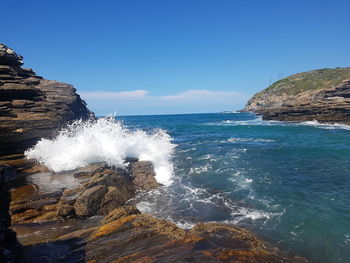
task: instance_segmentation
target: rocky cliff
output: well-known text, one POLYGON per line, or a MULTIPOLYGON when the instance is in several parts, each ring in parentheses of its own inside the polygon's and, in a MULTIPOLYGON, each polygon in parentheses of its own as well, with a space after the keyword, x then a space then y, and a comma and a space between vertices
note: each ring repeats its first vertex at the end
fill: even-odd
POLYGON ((18 55, 10 48, 0 43, 0 159, 9 159, 3 156, 19 154, 32 145, 41 138, 50 136, 60 127, 70 121, 77 119, 88 119, 92 114, 87 108, 85 103, 75 91, 77 91, 71 85, 60 82, 45 79, 37 75, 30 69, 22 68, 22 56, 18 55))
POLYGON ((337 68, 335 69, 323 69, 296 74, 276 82, 266 89, 254 95, 247 103, 245 110, 264 115, 262 119, 271 120, 294 121, 309 121, 316 120, 320 122, 333 123, 341 123, 350 124, 350 68, 337 68))

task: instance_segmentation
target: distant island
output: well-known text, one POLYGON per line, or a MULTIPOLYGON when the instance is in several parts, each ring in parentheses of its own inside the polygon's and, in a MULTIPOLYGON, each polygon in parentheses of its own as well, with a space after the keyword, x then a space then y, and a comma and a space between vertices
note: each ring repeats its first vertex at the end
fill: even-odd
POLYGON ((244 110, 262 115, 264 120, 299 121, 317 121, 327 123, 341 123, 350 124, 350 67, 344 68, 337 67, 333 69, 329 68, 321 69, 295 74, 277 81, 264 90, 255 94, 248 102, 244 110))

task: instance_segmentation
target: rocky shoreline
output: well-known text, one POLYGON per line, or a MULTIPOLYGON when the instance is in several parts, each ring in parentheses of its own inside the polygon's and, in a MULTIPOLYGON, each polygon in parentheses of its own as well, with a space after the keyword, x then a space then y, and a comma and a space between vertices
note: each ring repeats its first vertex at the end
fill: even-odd
MULTIPOLYGON (((338 81, 340 83, 333 86, 319 87, 303 91, 297 92, 290 92, 301 82, 310 75, 318 71, 299 73, 305 75, 300 77, 292 82, 288 78, 284 79, 287 84, 277 86, 279 82, 264 90, 254 95, 248 102, 244 110, 262 115, 264 120, 295 121, 318 121, 322 123, 328 123, 332 124, 337 123, 350 124, 350 79, 345 79, 338 81)), ((335 74, 334 79, 338 76, 335 74)), ((297 74, 293 76, 299 76, 297 74)), ((327 70, 332 71, 332 69, 327 70)))
POLYGON ((0 45, 0 92, 1 96, 0 159, 1 214, 0 262, 183 262, 309 262, 304 258, 281 252, 276 248, 261 240, 248 231, 228 224, 216 223, 199 223, 189 230, 182 229, 171 222, 142 213, 128 201, 143 191, 152 191, 158 187, 152 163, 135 159, 126 159, 127 166, 122 169, 109 166, 105 164, 94 164, 69 172, 53 173, 43 166, 28 161, 23 158, 23 151, 41 138, 53 136, 59 128, 76 119, 94 118, 72 86, 59 82, 46 80, 37 76, 30 70, 21 69, 22 57, 4 45, 0 45), (15 233, 11 230, 10 220, 15 233))
POLYGON ((190 230, 181 229, 172 222, 154 217, 148 214, 142 214, 136 207, 129 205, 128 201, 141 191, 156 189, 159 184, 155 181, 152 163, 131 160, 127 169, 117 169, 101 164, 87 166, 73 172, 56 174, 45 171, 45 167, 35 167, 43 171, 38 173, 27 174, 27 184, 11 190, 12 199, 10 209, 13 227, 17 233, 19 241, 24 245, 21 260, 25 262, 200 262, 307 262, 305 259, 290 255, 284 254, 270 245, 260 240, 248 231, 228 224, 214 223, 200 223, 190 230), (51 180, 56 180, 54 187, 51 180))

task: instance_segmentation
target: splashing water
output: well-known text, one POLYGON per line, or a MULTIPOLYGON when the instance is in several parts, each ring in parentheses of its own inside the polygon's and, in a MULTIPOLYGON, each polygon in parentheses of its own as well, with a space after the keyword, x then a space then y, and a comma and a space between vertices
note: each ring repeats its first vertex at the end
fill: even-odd
POLYGON ((166 185, 170 185, 172 181, 173 166, 170 160, 171 156, 176 145, 171 143, 171 138, 163 129, 155 129, 152 133, 148 133, 142 130, 129 130, 112 117, 98 119, 97 121, 77 121, 60 131, 56 137, 52 139, 42 139, 32 148, 26 151, 25 154, 28 159, 34 159, 46 166, 52 171, 57 172, 71 170, 94 163, 100 162, 104 162, 117 167, 125 167, 124 159, 128 157, 151 161, 154 166, 156 174, 156 178, 159 183, 166 185))

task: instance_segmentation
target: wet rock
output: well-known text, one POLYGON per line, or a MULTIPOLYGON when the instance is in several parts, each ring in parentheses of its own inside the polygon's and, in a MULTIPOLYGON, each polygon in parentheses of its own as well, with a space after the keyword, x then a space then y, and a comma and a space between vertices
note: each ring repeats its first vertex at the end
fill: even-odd
POLYGON ((132 206, 121 206, 123 207, 119 207, 109 212, 108 215, 105 216, 102 222, 102 224, 106 224, 116 220, 120 218, 125 217, 130 215, 134 215, 141 214, 141 213, 136 207, 132 206))
MULTIPOLYGON (((75 179, 82 180, 81 184, 70 189, 66 189, 61 193, 58 204, 46 205, 36 210, 30 209, 23 212, 30 222, 42 222, 33 230, 28 226, 23 236, 23 243, 32 245, 26 248, 24 253, 26 262, 35 262, 48 256, 47 262, 56 262, 58 254, 64 262, 71 259, 77 249, 84 252, 84 261, 89 262, 100 262, 104 263, 117 262, 308 262, 303 258, 284 254, 256 237, 248 231, 231 225, 218 223, 198 224, 191 230, 184 230, 167 220, 156 218, 147 214, 142 214, 136 207, 125 205, 128 196, 132 197, 136 194, 134 182, 133 169, 127 169, 123 172, 117 169, 104 166, 92 166, 92 171, 86 168, 75 171, 70 174, 75 179), (46 226, 47 230, 53 233, 46 233, 42 238, 34 232, 46 226), (71 239, 77 241, 72 247, 71 239), (50 251, 41 252, 42 249, 50 249, 50 251), (108 214, 103 218, 98 215, 108 214), (56 221, 60 216, 61 220, 56 221)), ((21 228, 26 229, 25 220, 20 225, 16 225, 17 232, 21 233, 21 228)), ((142 162, 141 166, 148 169, 139 168, 137 172, 146 171, 150 168, 142 162)), ((24 195, 21 202, 28 196, 24 195)), ((33 196, 37 201, 39 196, 33 196)))
POLYGON ((85 260, 84 243, 79 239, 69 239, 69 240, 49 242, 31 246, 27 246, 24 251, 24 254, 22 260, 23 263, 32 263, 36 262, 45 263, 56 263, 60 262, 75 263, 81 263, 86 262, 85 260))
POLYGON ((81 190, 78 186, 78 188, 69 189, 65 189, 63 192, 59 202, 57 206, 58 206, 58 210, 57 212, 59 216, 66 218, 72 217, 76 215, 75 212, 74 205, 76 201, 76 199, 79 195, 81 191, 81 190))
POLYGON ((14 169, 12 169, 10 165, 2 164, 0 164, 0 181, 2 181, 4 183, 8 183, 18 178, 14 169))
POLYGON ((7 181, 8 181, 7 173, 10 173, 10 167, 6 167, 0 170, 0 262, 9 262, 7 263, 17 262, 19 256, 21 252, 21 246, 17 240, 15 232, 10 229, 11 223, 11 219, 9 214, 10 194, 9 194, 7 181))
MULTIPOLYGON (((136 193, 136 189, 140 190, 140 188, 134 184, 133 170, 129 168, 123 169, 109 167, 104 164, 95 164, 71 172, 56 174, 30 174, 32 184, 22 186, 12 190, 12 197, 11 208, 12 220, 17 223, 24 222, 40 222, 40 220, 58 220, 63 218, 86 217, 97 215, 106 215, 111 211, 125 205, 128 200, 134 197, 136 193), (63 183, 71 188, 62 189, 63 183), (46 193, 39 190, 42 186, 45 188, 46 193), (53 186, 50 178, 54 179, 56 185, 53 186), (72 182, 70 185, 65 182, 72 182), (63 180, 61 185, 60 179, 63 180), (48 187, 44 186, 49 183, 48 187)), ((142 172, 146 173, 145 177, 149 177, 155 174, 149 171, 152 167, 146 162, 142 162, 140 166, 148 169, 137 169, 138 178, 142 177, 142 172)))
POLYGON ((74 205, 75 214, 79 216, 90 216, 95 215, 100 208, 100 203, 105 193, 108 191, 106 186, 104 185, 96 185, 84 191, 82 195, 78 197, 74 205))
POLYGON ((198 224, 191 230, 184 230, 179 228, 174 224, 166 220, 156 218, 149 215, 135 214, 128 214, 128 208, 123 216, 119 217, 118 212, 114 211, 116 219, 111 221, 112 217, 105 217, 100 226, 87 229, 72 232, 59 238, 59 240, 70 239, 83 239, 86 243, 84 248, 86 260, 93 262, 197 262, 298 262, 309 262, 304 258, 286 255, 257 238, 248 231, 243 229, 220 223, 198 224))
POLYGON ((152 163, 148 161, 137 161, 139 162, 134 162, 130 164, 132 173, 133 180, 136 190, 150 190, 155 189, 160 186, 159 185, 156 180, 155 177, 155 173, 154 168, 152 163))
POLYGON ((113 186, 108 187, 108 191, 103 198, 100 205, 100 211, 99 209, 100 214, 105 215, 107 214, 114 209, 125 204, 129 199, 133 196, 126 185, 122 185, 118 188, 113 186))
POLYGON ((96 185, 114 186, 118 186, 126 184, 127 179, 125 175, 125 171, 122 172, 118 169, 111 169, 107 168, 99 172, 94 173, 90 180, 89 179, 88 187, 92 187, 96 185))
POLYGON ((60 203, 58 209, 57 213, 58 213, 59 216, 67 218, 71 217, 75 215, 75 211, 74 206, 75 205, 69 204, 60 203))

